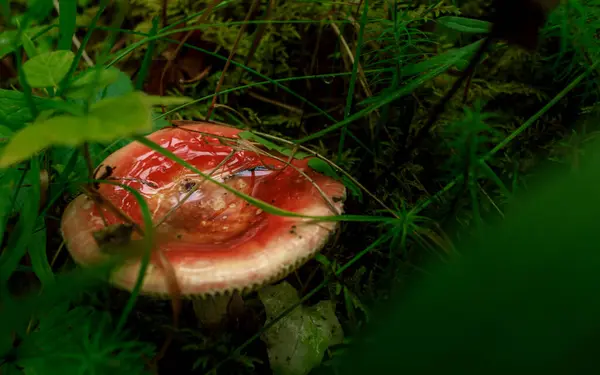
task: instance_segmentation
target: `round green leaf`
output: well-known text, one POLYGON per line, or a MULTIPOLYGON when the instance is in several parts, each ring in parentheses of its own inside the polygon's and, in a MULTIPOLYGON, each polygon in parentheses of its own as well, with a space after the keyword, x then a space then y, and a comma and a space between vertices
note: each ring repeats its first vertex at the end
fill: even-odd
POLYGON ((23 69, 30 86, 35 88, 54 87, 66 76, 74 59, 74 54, 70 51, 61 50, 61 51, 48 52, 34 57, 23 64, 23 69))

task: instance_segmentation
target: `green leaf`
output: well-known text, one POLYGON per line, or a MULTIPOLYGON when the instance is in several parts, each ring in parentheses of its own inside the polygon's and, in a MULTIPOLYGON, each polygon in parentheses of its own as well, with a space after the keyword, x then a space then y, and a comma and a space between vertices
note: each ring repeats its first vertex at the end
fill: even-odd
MULTIPOLYGON (((342 328, 335 314, 335 304, 331 301, 322 301, 312 307, 299 306, 265 332, 261 338, 267 345, 270 365, 274 375, 305 375, 320 364, 328 347, 339 344, 343 341, 343 333, 342 328)), ((285 310, 299 301, 298 293, 290 284, 285 281, 279 284, 265 287, 258 292, 265 309, 267 317, 267 322, 281 314, 285 310)))
POLYGON ((342 182, 350 191, 352 195, 362 201, 363 195, 362 190, 350 179, 346 175, 340 176, 335 170, 332 166, 323 160, 318 158, 311 158, 308 163, 309 167, 327 176, 342 182))
POLYGON ((110 84, 103 90, 98 93, 96 100, 99 101, 103 99, 117 97, 134 92, 134 86, 129 76, 123 72, 119 71, 116 81, 110 84))
POLYGON ((293 153, 293 150, 285 147, 280 146, 272 142, 249 131, 243 131, 237 134, 241 139, 251 140, 256 142, 266 147, 267 149, 276 151, 284 155, 289 156, 293 154, 295 159, 303 159, 311 155, 307 153, 300 151, 293 153))
MULTIPOLYGON (((12 129, 18 128, 22 127, 25 123, 35 120, 29 108, 24 94, 21 92, 13 90, 6 90, 0 89, 0 124, 4 125, 12 129)), ((34 96, 34 101, 37 107, 41 109, 40 105, 47 100, 45 99, 34 96)))
POLYGON ((16 41, 16 45, 13 44, 18 34, 18 30, 13 30, 3 31, 0 35, 0 59, 1 59, 8 54, 13 52, 14 50, 22 45, 24 40, 29 39, 41 32, 50 28, 46 26, 35 26, 23 31, 22 37, 20 40, 16 41))
POLYGON ((450 16, 445 16, 437 19, 438 23, 446 27, 460 32, 471 33, 488 33, 491 28, 491 23, 486 21, 462 17, 450 16))
POLYGON ((38 55, 38 51, 33 41, 28 35, 22 33, 21 38, 23 46, 23 47, 27 55, 30 59, 38 55))
POLYGON ((121 72, 117 69, 111 67, 106 69, 102 69, 97 82, 95 82, 97 73, 96 69, 92 68, 89 69, 76 76, 73 82, 69 86, 65 92, 65 96, 72 99, 86 99, 89 93, 90 85, 96 83, 98 91, 114 83, 118 80, 121 72))
POLYGON ((151 109, 144 99, 144 93, 135 92, 121 97, 106 99, 91 106, 89 114, 82 117, 63 115, 41 121, 37 121, 16 133, 5 148, 0 159, 0 168, 5 167, 26 159, 38 152, 53 145, 76 146, 86 142, 108 142, 124 137, 152 130, 152 124, 151 109))
POLYGON ((328 163, 318 158, 313 158, 308 161, 308 166, 315 170, 316 171, 321 173, 329 177, 339 180, 339 176, 333 167, 328 163))
POLYGON ((342 176, 341 181, 344 185, 345 187, 349 189, 352 196, 356 198, 362 203, 363 196, 363 192, 359 186, 358 186, 351 180, 346 176, 344 176, 346 175, 342 176))
POLYGON ((73 52, 61 50, 37 55, 23 64, 23 70, 31 87, 37 88, 52 87, 57 87, 60 82, 66 75, 75 56, 73 52))

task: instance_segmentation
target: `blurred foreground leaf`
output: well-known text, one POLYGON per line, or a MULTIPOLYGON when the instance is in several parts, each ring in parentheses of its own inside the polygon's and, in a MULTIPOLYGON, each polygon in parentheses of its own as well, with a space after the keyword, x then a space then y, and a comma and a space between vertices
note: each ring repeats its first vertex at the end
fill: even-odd
MULTIPOLYGON (((13 90, 6 90, 0 89, 0 124, 14 130, 21 127, 26 123, 34 120, 34 118, 29 107, 28 107, 25 95, 21 92, 13 90)), ((41 111, 52 107, 51 100, 34 96, 33 97, 34 102, 41 111)))
POLYGON ((79 99, 85 99, 88 95, 90 86, 95 85, 96 90, 100 90, 110 85, 115 83, 120 77, 121 72, 117 69, 112 67, 105 69, 101 69, 97 78, 96 76, 97 72, 96 69, 88 69, 76 77, 65 93, 68 98, 79 99))
POLYGON ((87 141, 98 142, 109 142, 124 137, 145 132, 150 132, 153 126, 151 106, 162 102, 167 104, 185 102, 188 98, 151 97, 139 92, 134 92, 123 96, 105 99, 91 106, 89 114, 85 116, 62 115, 46 119, 39 120, 17 132, 10 140, 4 149, 0 161, 0 167, 5 167, 24 160, 48 147, 55 145, 68 146, 77 146, 87 141))
MULTIPOLYGON (((318 366, 323 358, 325 351, 329 346, 341 343, 343 339, 343 333, 342 328, 335 314, 335 304, 331 301, 322 301, 311 307, 300 307, 295 309, 289 314, 264 333, 262 339, 267 344, 269 361, 274 374, 279 375, 304 375, 309 373, 313 367, 318 366)), ((259 291, 259 296, 265 308, 268 322, 299 301, 298 292, 286 281, 276 285, 266 287, 259 291)))
POLYGON ((26 38, 30 38, 40 33, 49 27, 41 26, 35 26, 23 31, 22 32, 20 40, 16 40, 19 30, 8 30, 0 32, 0 59, 1 59, 8 54, 13 52, 17 48, 21 46, 26 38))
POLYGON ((339 374, 505 374, 517 372, 527 374, 579 374, 596 372, 600 367, 597 345, 600 334, 600 237, 598 229, 600 206, 600 156, 588 154, 579 171, 567 176, 551 174, 545 176, 524 196, 516 197, 503 222, 482 229, 476 237, 457 246, 462 256, 442 264, 431 264, 427 273, 402 295, 381 307, 371 328, 345 356, 340 356, 339 374))

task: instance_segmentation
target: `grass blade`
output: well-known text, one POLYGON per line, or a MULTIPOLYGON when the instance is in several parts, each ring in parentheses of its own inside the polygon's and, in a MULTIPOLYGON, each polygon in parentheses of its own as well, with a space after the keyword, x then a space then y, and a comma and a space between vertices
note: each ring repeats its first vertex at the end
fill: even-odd
POLYGON ((50 266, 46 252, 46 229, 43 217, 39 216, 37 221, 42 225, 42 229, 35 232, 32 237, 29 246, 29 254, 33 271, 42 284, 42 287, 46 287, 54 282, 54 275, 50 266))
POLYGON ((10 168, 12 169, 5 170, 0 179, 0 244, 3 243, 7 220, 12 212, 12 208, 15 196, 19 189, 19 181, 24 174, 16 168, 10 168))
POLYGON ((76 27, 77 5, 76 0, 60 0, 59 5, 59 33, 58 50, 70 50, 73 36, 75 32, 76 27))
POLYGON ((77 51, 68 73, 62 81, 57 91, 57 95, 61 95, 68 86, 70 82, 72 76, 75 72, 77 68, 82 57, 84 51, 91 37, 100 18, 107 6, 108 1, 104 0, 100 2, 99 8, 96 14, 92 20, 90 26, 88 27, 88 31, 82 41, 80 46, 77 51))
POLYGON ((150 256, 154 245, 154 233, 152 217, 146 202, 142 195, 136 190, 126 185, 109 181, 96 181, 99 182, 117 185, 126 190, 134 196, 140 207, 144 223, 144 234, 145 250, 142 258, 138 277, 126 305, 125 306, 117 324, 117 331, 122 330, 134 306, 141 289, 150 260, 150 256))
POLYGON ((32 158, 30 162, 30 168, 28 173, 34 177, 29 179, 31 180, 31 189, 29 197, 25 202, 18 221, 13 233, 10 235, 6 249, 0 256, 0 290, 5 290, 6 283, 18 266, 21 259, 27 251, 27 247, 30 243, 37 219, 40 199, 40 164, 38 158, 32 158))
MULTIPOLYGON (((148 74, 152 61, 154 49, 156 42, 154 39, 153 41, 149 42, 144 58, 136 79, 135 86, 135 90, 142 90, 144 82, 148 74)), ((149 35, 151 37, 157 34, 159 20, 156 16, 152 21, 152 28, 149 35)))
MULTIPOLYGON (((368 0, 365 0, 363 12, 360 21, 360 27, 358 37, 356 44, 356 49, 352 71, 351 79, 350 79, 348 92, 346 100, 344 115, 344 119, 347 119, 351 111, 358 73, 358 68, 360 64, 360 60, 363 42, 364 31, 367 21, 368 9, 368 0)), ((343 151, 345 140, 348 131, 346 126, 344 127, 341 134, 338 149, 337 161, 340 162, 343 151)))
MULTIPOLYGON (((515 138, 518 136, 532 125, 542 116, 579 84, 582 82, 587 75, 594 71, 600 63, 600 61, 597 61, 568 85, 551 100, 541 109, 490 151, 479 160, 486 161, 511 142, 515 138)), ((416 212, 420 212, 427 207, 441 196, 454 187, 461 177, 462 176, 458 176, 430 198, 424 201, 416 208, 416 212)))
POLYGON ((322 216, 312 216, 300 214, 290 211, 284 210, 263 201, 241 192, 233 188, 228 185, 218 181, 213 178, 179 157, 170 151, 142 136, 136 136, 133 139, 147 147, 167 157, 215 184, 242 199, 260 208, 264 211, 271 214, 280 216, 312 219, 316 220, 333 221, 340 221, 381 222, 395 220, 391 218, 385 217, 350 215, 322 216))

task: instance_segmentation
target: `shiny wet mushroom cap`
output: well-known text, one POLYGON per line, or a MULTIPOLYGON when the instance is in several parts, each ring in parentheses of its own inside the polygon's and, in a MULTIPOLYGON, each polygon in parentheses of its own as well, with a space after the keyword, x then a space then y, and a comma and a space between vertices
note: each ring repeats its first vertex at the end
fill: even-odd
MULTIPOLYGON (((102 162, 103 168, 110 168, 110 178, 139 191, 147 201, 159 240, 157 244, 173 266, 183 297, 200 297, 233 292, 255 290, 263 285, 277 281, 301 265, 322 248, 336 228, 336 223, 278 216, 267 213, 232 193, 140 143, 134 142, 117 151, 102 162)), ((238 138, 240 130, 228 126, 195 122, 180 122, 179 126, 162 129, 151 134, 147 138, 172 152, 213 178, 239 191, 285 210, 312 216, 325 216, 341 214, 346 192, 342 184, 311 169, 307 159, 294 159, 287 166, 288 156, 268 155, 230 140, 238 138)), ((116 228, 131 235, 131 229, 106 208, 102 208, 89 198, 82 195, 71 202, 63 215, 62 230, 68 249, 76 262, 82 265, 91 265, 110 257, 98 245, 115 233, 105 228, 116 228)), ((121 187, 102 183, 98 189, 104 199, 109 200, 141 226, 143 222, 141 210, 133 195, 121 187)), ((140 260, 136 259, 123 265, 113 272, 111 282, 127 291, 133 289, 140 267, 140 260)), ((162 269, 150 263, 141 293, 168 296, 168 289, 162 269)))

